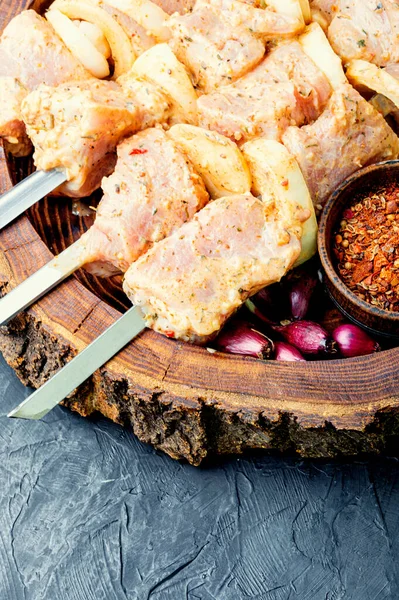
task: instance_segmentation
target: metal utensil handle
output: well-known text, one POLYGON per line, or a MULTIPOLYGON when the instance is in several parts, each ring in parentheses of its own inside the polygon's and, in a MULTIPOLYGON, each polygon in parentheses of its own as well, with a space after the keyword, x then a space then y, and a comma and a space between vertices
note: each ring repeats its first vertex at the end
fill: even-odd
POLYGON ((37 171, 26 178, 0 197, 0 229, 3 228, 22 213, 60 185, 66 181, 66 174, 62 171, 51 170, 46 172, 42 171, 37 171))
POLYGON ((7 416, 29 419, 40 419, 83 382, 112 357, 145 328, 141 312, 137 307, 133 307, 98 337, 40 388, 36 391, 16 408, 10 412, 7 416))
POLYGON ((0 300, 0 326, 6 323, 12 318, 32 304, 79 268, 86 262, 84 256, 84 246, 78 240, 56 257, 20 284, 0 300))

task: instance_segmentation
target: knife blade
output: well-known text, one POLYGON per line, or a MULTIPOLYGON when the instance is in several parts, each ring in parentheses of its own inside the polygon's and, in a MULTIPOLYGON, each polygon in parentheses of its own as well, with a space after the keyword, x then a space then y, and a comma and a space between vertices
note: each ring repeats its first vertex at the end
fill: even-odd
POLYGON ((47 171, 36 171, 9 190, 0 197, 0 230, 8 224, 38 201, 51 192, 67 180, 66 174, 62 171, 53 170, 47 171))
POLYGON ((69 394, 126 345, 146 327, 139 307, 132 307, 121 317, 95 340, 61 369, 47 382, 7 415, 10 417, 36 420, 43 417, 69 394))
POLYGON ((0 325, 3 325, 20 312, 32 304, 82 266, 86 262, 84 256, 84 247, 82 242, 79 240, 73 244, 8 293, 7 295, 0 299, 0 325))

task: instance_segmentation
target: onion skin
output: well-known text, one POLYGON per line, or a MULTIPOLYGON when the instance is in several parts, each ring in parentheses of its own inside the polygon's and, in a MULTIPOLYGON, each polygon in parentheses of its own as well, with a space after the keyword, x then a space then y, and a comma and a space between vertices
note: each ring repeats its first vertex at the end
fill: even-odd
POLYGON ((307 273, 303 273, 304 276, 292 278, 289 282, 288 298, 292 317, 296 320, 303 320, 308 313, 313 294, 318 283, 316 278, 312 275, 307 273))
POLYGON ((275 360, 280 361, 292 362, 301 361, 307 361, 302 355, 296 348, 289 344, 284 342, 279 341, 275 343, 275 360))
POLYGON ((247 299, 245 303, 246 308, 254 315, 260 320, 267 324, 268 325, 272 325, 273 323, 270 319, 265 316, 256 306, 252 300, 253 299, 247 299))
POLYGON ((301 320, 282 326, 274 326, 273 329, 281 335, 288 343, 296 348, 302 353, 306 355, 331 355, 337 353, 336 343, 329 335, 325 329, 318 324, 311 321, 301 320))
POLYGON ((268 359, 272 356, 274 349, 274 345, 272 341, 263 334, 253 329, 250 324, 243 321, 234 321, 224 328, 216 339, 214 344, 217 349, 223 352, 247 356, 264 359, 268 359))
POLYGON ((380 350, 379 344, 370 337, 366 332, 356 325, 349 324, 345 324, 337 327, 333 332, 332 336, 338 346, 342 356, 346 358, 368 355, 376 352, 380 350))
POLYGON ((246 307, 260 320, 269 325, 278 323, 284 315, 284 318, 289 310, 288 308, 285 296, 282 292, 281 287, 277 284, 263 288, 263 289, 246 301, 246 307))

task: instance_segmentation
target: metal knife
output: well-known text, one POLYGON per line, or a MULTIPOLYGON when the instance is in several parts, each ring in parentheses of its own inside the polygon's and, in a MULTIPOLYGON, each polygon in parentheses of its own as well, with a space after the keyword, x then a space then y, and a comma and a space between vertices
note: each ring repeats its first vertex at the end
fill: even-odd
POLYGON ((146 327, 141 311, 138 307, 132 307, 121 317, 81 352, 54 375, 51 379, 7 415, 13 417, 28 419, 40 419, 50 411, 69 394, 126 345, 146 327))
POLYGON ((36 171, 1 196, 0 197, 0 230, 8 224, 41 199, 67 180, 65 173, 62 171, 52 170, 50 171, 36 171))

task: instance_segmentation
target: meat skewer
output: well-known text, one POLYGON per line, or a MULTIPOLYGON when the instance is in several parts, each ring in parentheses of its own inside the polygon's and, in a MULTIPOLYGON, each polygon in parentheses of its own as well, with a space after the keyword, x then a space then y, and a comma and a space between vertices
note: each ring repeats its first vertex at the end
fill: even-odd
MULTIPOLYGON (((97 148, 91 154, 87 149, 93 145, 89 141, 78 148, 76 164, 82 164, 80 159, 83 153, 85 165, 83 171, 91 170, 96 176, 86 176, 88 186, 83 185, 76 173, 76 168, 72 164, 71 156, 61 156, 59 151, 46 157, 46 152, 35 151, 36 165, 46 171, 52 168, 65 171, 65 175, 52 173, 45 185, 43 175, 33 176, 27 181, 23 189, 18 188, 13 192, 0 198, 0 229, 42 197, 42 192, 51 193, 53 184, 63 184, 57 192, 79 197, 90 193, 90 187, 97 187, 102 176, 112 169, 112 158, 107 145, 105 154, 101 157, 101 143, 96 144, 97 148), (31 192, 19 198, 19 193, 28 188, 31 185, 31 192), (71 175, 74 175, 76 185, 71 185, 71 175)), ((130 73, 121 76, 118 81, 124 88, 129 87, 128 79, 134 76, 155 82, 172 102, 172 121, 197 123, 196 94, 183 68, 166 45, 162 44, 153 47, 139 57, 130 73)), ((237 26, 238 20, 247 28, 246 20, 250 20, 253 43, 260 45, 261 53, 257 60, 261 58, 265 49, 264 44, 266 40, 283 36, 292 36, 305 27, 299 0, 287 0, 274 6, 274 0, 269 3, 274 10, 260 9, 235 0, 203 0, 205 11, 216 10, 230 23, 228 30, 237 26)), ((45 139, 48 150, 53 142, 68 137, 64 122, 61 128, 61 133, 54 128, 53 136, 42 131, 34 125, 38 117, 30 108, 33 99, 37 102, 39 97, 39 114, 40 112, 40 103, 46 104, 46 97, 42 101, 39 96, 44 95, 42 87, 36 94, 29 96, 27 101, 23 102, 23 98, 28 92, 20 89, 19 79, 6 80, 5 85, 6 94, 11 95, 13 99, 11 103, 12 114, 6 111, 8 122, 0 131, 21 148, 30 144, 25 132, 25 125, 21 120, 21 116, 28 122, 29 133, 39 145, 45 139), (21 104, 26 107, 21 113, 21 104)), ((44 39, 50 38, 49 46, 50 50, 61 56, 66 55, 73 66, 78 65, 81 71, 72 68, 72 74, 61 65, 59 79, 62 75, 64 81, 70 78, 90 78, 90 75, 79 63, 69 50, 64 47, 60 39, 55 35, 47 21, 32 11, 25 11, 19 18, 33 20, 34 30, 43 31, 44 39)), ((169 18, 161 9, 147 0, 138 0, 132 4, 137 4, 138 11, 137 15, 132 15, 131 5, 124 0, 118 0, 114 2, 110 0, 106 9, 118 13, 118 9, 125 10, 120 15, 129 20, 131 16, 145 15, 151 20, 151 13, 156 16, 173 28, 173 17, 169 18)), ((91 12, 104 10, 92 6, 82 7, 68 1, 58 0, 50 13, 57 19, 49 19, 54 26, 60 26, 67 17, 76 18, 82 12, 84 18, 86 8, 91 12), (62 17, 60 25, 58 17, 62 17), (57 9, 62 10, 62 14, 57 9)), ((162 104, 162 98, 160 102, 152 101, 151 108, 161 114, 157 115, 158 121, 165 120, 165 111, 156 109, 162 104)), ((39 74, 35 73, 36 79, 30 80, 28 89, 34 89, 44 76, 39 69, 39 74)), ((8 40, 14 38, 7 34, 2 39, 3 53, 7 51, 8 40)), ((20 53, 20 59, 28 76, 30 70, 25 68, 26 56, 20 53)), ((8 26, 14 33, 18 24, 14 21, 8 26)), ((45 57, 39 56, 41 64, 46 64, 45 57)), ((154 122, 148 122, 144 121, 143 126, 151 126, 154 122)), ((54 109, 51 118, 59 117, 54 109)), ((213 50, 208 57, 212 63, 213 50)), ((93 85, 93 78, 85 86, 93 85)), ((114 142, 118 142, 118 135, 114 135, 114 142)), ((121 138, 130 132, 121 132, 121 138)), ((74 24, 70 21, 70 27, 74 30, 74 24)), ((113 131, 110 123, 107 131, 113 131)), ((60 102, 57 97, 53 104, 60 102)), ((191 15, 182 15, 182 19, 191 15)), ((175 44, 177 52, 179 44, 175 44)), ((147 115, 154 111, 148 110, 147 115)), ((197 10, 202 10, 200 4, 197 10)), ((241 39, 238 45, 243 45, 241 39)), ((136 85, 136 95, 139 90, 136 85)), ((77 95, 81 92, 77 88, 77 95)), ((301 0, 306 4, 307 0, 301 0)))
MULTIPOLYGON (((0 323, 6 322, 83 265, 93 274, 106 276, 126 271, 130 264, 157 242, 168 236, 193 217, 209 200, 203 181, 187 157, 190 151, 183 139, 182 124, 171 128, 171 133, 165 133, 162 129, 150 128, 127 139, 118 146, 118 159, 114 173, 103 181, 104 196, 97 210, 96 220, 92 228, 75 243, 0 300, 0 323)), ((249 192, 252 183, 245 161, 237 147, 226 138, 211 136, 214 151, 212 164, 208 166, 208 182, 229 180, 230 193, 249 192), (225 168, 231 176, 224 174, 225 168)), ((222 188, 226 194, 226 187, 208 184, 214 196, 222 188)), ((203 141, 197 133, 199 144, 209 143, 208 132, 203 131, 203 141)), ((201 159, 193 151, 193 162, 199 163, 198 172, 206 166, 197 162, 201 159)))
POLYGON ((158 45, 143 53, 130 72, 120 77, 117 82, 101 81, 93 78, 80 83, 66 83, 54 88, 42 85, 23 101, 21 110, 30 136, 36 147, 34 158, 37 168, 48 173, 48 177, 43 173, 35 173, 20 187, 10 190, 0 198, 0 229, 42 197, 58 187, 57 193, 75 197, 87 196, 99 186, 103 176, 111 173, 115 163, 114 151, 118 142, 125 136, 158 123, 171 122, 192 122, 196 120, 196 94, 183 67, 166 45, 158 45), (25 191, 23 197, 18 196, 25 191))
POLYGON ((26 10, 16 17, 8 24, 3 33, 0 40, 0 136, 8 142, 8 150, 13 154, 19 156, 27 156, 31 151, 32 145, 26 133, 21 113, 21 105, 24 98, 41 84, 56 86, 69 81, 86 81, 92 78, 90 74, 64 45, 51 26, 45 19, 32 10, 26 10))
POLYGON ((323 111, 334 89, 347 81, 343 71, 341 61, 331 48, 321 28, 316 24, 312 24, 297 40, 281 43, 267 55, 257 67, 234 83, 219 87, 216 91, 198 98, 199 123, 203 126, 223 134, 240 143, 259 137, 266 137, 279 141, 286 128, 294 123, 299 126, 314 122, 323 111))
POLYGON ((75 389, 125 346, 146 327, 145 323, 138 308, 132 307, 110 327, 59 371, 39 389, 34 392, 23 402, 7 415, 11 417, 37 420, 42 418, 75 389))
MULTIPOLYGON (((132 308, 44 385, 7 416, 39 420, 106 361, 149 325, 171 337, 204 341, 214 334, 232 312, 252 293, 267 283, 280 279, 301 252, 300 238, 303 224, 309 216, 310 197, 308 191, 301 197, 291 198, 288 190, 282 194, 278 170, 271 174, 264 167, 264 162, 260 159, 255 168, 257 190, 264 192, 264 201, 249 195, 223 197, 211 203, 196 215, 192 221, 184 225, 170 237, 157 244, 145 255, 130 267, 125 279, 125 290, 142 302, 144 289, 150 287, 144 303, 145 319, 138 306, 132 308), (218 273, 218 285, 214 285, 215 266, 218 261, 226 267, 218 273), (252 250, 248 256, 248 241, 250 237, 252 250), (170 290, 167 301, 164 292, 169 286, 170 290), (275 190, 270 198, 266 190, 275 190), (150 278, 145 274, 148 266, 150 270, 150 278), (181 250, 180 254, 175 253, 176 246, 181 250)), ((292 164, 287 171, 290 183, 295 181, 300 169, 292 164)))
POLYGON ((299 128, 290 126, 283 135, 282 142, 298 162, 316 207, 321 210, 332 191, 351 174, 363 167, 380 161, 393 159, 399 157, 399 139, 379 112, 358 93, 350 84, 347 83, 335 90, 324 112, 315 123, 299 128))

